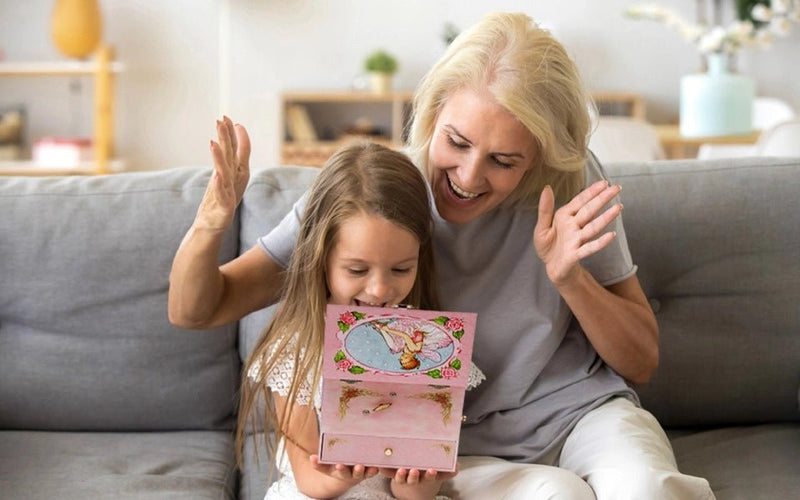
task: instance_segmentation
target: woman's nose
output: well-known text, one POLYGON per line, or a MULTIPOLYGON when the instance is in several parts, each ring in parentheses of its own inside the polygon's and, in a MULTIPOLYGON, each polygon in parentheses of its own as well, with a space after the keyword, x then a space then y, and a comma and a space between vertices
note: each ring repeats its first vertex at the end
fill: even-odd
POLYGON ((481 160, 478 155, 471 155, 465 158, 459 169, 459 180, 461 184, 461 187, 466 189, 476 187, 480 185, 482 175, 483 167, 481 160))

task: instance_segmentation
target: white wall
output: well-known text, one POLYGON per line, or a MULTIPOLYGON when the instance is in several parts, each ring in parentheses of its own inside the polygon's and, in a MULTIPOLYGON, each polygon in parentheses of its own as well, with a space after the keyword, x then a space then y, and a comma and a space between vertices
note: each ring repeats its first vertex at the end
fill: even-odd
MULTIPOLYGON (((700 61, 694 49, 668 28, 650 22, 629 20, 621 16, 628 0, 549 0, 529 1, 403 0, 100 0, 105 22, 105 39, 117 49, 118 59, 128 67, 119 77, 116 126, 117 150, 133 170, 209 164, 208 141, 213 135, 213 121, 223 112, 247 126, 254 144, 253 163, 259 165, 277 164, 279 139, 279 93, 287 89, 349 88, 367 53, 381 46, 398 56, 401 66, 394 86, 410 89, 445 49, 440 36, 447 21, 464 29, 490 10, 523 10, 553 30, 575 57, 588 87, 598 90, 621 90, 641 93, 647 100, 649 119, 654 122, 677 121, 679 76, 696 70, 700 61)), ((85 80, 82 101, 70 98, 69 79, 4 78, 0 80, 0 107, 21 103, 28 105, 31 138, 47 134, 90 133, 91 124, 87 114, 75 125, 75 108, 91 109, 90 80, 85 80)), ((53 0, 0 0, 0 46, 8 60, 51 60, 59 57, 49 38, 49 18, 53 0)), ((800 110, 800 27, 795 26, 795 32, 766 52, 745 52, 738 57, 741 71, 755 78, 759 93, 781 97, 800 110)), ((662 0, 662 5, 672 7, 691 18, 694 14, 695 0, 662 0)))

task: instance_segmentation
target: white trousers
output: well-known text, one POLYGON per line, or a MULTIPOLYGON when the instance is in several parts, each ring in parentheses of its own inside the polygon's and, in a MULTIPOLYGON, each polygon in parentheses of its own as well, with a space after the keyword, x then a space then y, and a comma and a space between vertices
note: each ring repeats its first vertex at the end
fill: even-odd
POLYGON ((556 466, 516 463, 493 457, 478 456, 460 457, 458 475, 446 483, 441 493, 457 500, 514 499, 526 499, 668 500, 707 500, 715 498, 706 479, 683 474, 678 471, 671 446, 663 430, 653 415, 623 398, 616 398, 590 412, 581 419, 566 440, 556 466))

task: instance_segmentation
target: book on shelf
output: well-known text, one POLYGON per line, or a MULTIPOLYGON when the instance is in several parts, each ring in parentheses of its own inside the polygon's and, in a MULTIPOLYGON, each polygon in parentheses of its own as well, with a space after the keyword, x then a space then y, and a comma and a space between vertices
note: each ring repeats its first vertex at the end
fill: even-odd
POLYGON ((287 129, 292 140, 300 142, 312 142, 317 141, 317 135, 307 110, 305 106, 299 105, 289 105, 286 110, 287 129))

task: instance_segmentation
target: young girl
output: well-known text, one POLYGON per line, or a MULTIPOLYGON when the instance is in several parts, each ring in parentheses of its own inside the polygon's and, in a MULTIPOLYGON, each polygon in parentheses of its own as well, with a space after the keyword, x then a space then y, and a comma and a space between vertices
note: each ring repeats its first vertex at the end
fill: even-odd
POLYGON ((318 175, 308 195, 297 244, 287 271, 284 294, 274 318, 257 343, 246 365, 237 436, 237 454, 241 463, 247 424, 259 421, 259 402, 266 401, 265 420, 268 428, 274 431, 278 449, 273 453, 282 477, 269 488, 266 498, 309 498, 430 499, 436 495, 443 480, 455 475, 434 471, 378 469, 373 467, 320 464, 317 457, 319 396, 325 306, 329 303, 380 306, 391 306, 404 303, 420 308, 437 309, 438 302, 433 281, 432 220, 426 183, 418 169, 402 154, 374 144, 361 144, 343 148, 332 157, 318 175))

